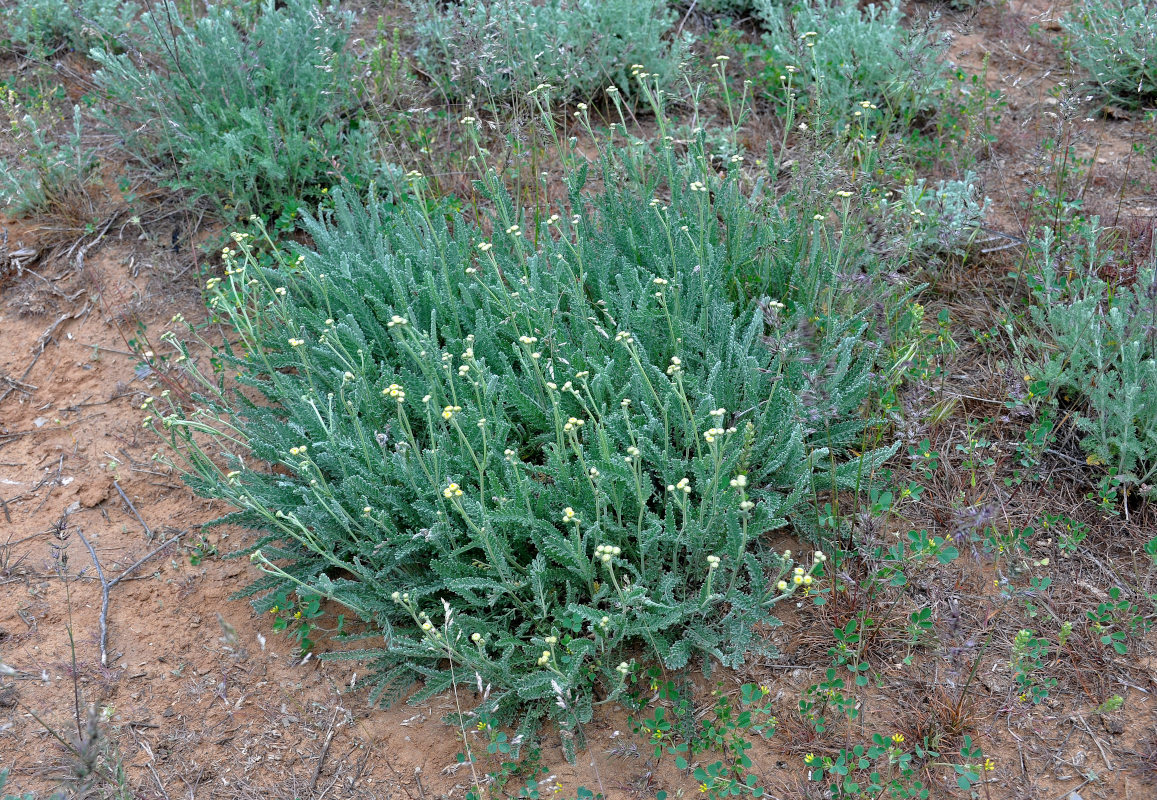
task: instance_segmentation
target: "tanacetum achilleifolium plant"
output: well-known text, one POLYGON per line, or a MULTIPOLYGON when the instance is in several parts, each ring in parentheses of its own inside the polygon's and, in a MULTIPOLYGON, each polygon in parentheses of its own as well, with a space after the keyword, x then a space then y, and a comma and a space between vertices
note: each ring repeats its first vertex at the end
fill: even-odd
POLYGON ((1043 335, 1038 344, 1046 354, 1036 380, 1049 387, 1050 400, 1066 395, 1084 400, 1085 407, 1074 416, 1089 463, 1103 465, 1108 473, 1100 485, 1099 500, 1110 507, 1118 498, 1118 489, 1154 497, 1153 481, 1157 480, 1157 273, 1151 260, 1128 282, 1108 283, 1103 276, 1115 254, 1099 242, 1103 234, 1097 221, 1083 223, 1068 252, 1061 248, 1050 228, 1044 228, 1035 242, 1040 267, 1032 286, 1037 303, 1032 314, 1043 335))
POLYGON ((29 51, 51 52, 62 46, 84 51, 100 40, 106 40, 124 34, 140 10, 139 5, 131 0, 18 0, 0 11, 0 16, 6 24, 7 32, 6 37, 14 44, 29 51))
POLYGON ((421 678, 418 700, 460 684, 493 687, 483 705, 497 720, 534 722, 549 712, 568 730, 590 718, 594 685, 615 696, 637 657, 680 668, 696 653, 735 666, 766 647, 753 635, 757 625, 772 625, 774 603, 813 581, 821 560, 771 551, 761 536, 794 518, 809 519, 815 491, 863 486, 893 448, 865 449, 864 409, 878 348, 867 340, 868 316, 829 314, 835 295, 823 287, 784 285, 784 294, 736 301, 730 271, 759 256, 741 241, 750 225, 731 187, 698 158, 679 165, 668 143, 656 157, 656 177, 642 178, 624 163, 604 166, 603 192, 584 197, 585 168, 570 176, 571 207, 552 213, 518 212, 491 171, 479 184, 495 207, 487 229, 435 210, 420 176, 411 175, 413 196, 390 208, 372 199, 365 206, 336 191, 333 214, 306 223, 316 249, 284 256, 276 270, 260 267, 244 234, 226 254, 227 274, 209 282, 208 305, 237 335, 217 353, 217 373, 202 373, 174 334, 165 335, 200 391, 192 404, 172 404, 145 421, 169 437, 198 493, 227 500, 240 511, 226 518, 263 531, 249 552, 267 575, 248 591, 268 597, 287 590, 334 599, 377 627, 383 645, 348 655, 373 658, 379 672, 375 699, 394 700, 421 678), (243 391, 229 389, 224 374, 238 375, 243 391))
POLYGON ((902 23, 904 16, 899 3, 868 4, 863 10, 855 0, 810 0, 786 6, 775 0, 755 0, 756 12, 764 24, 765 59, 773 70, 782 76, 785 91, 802 90, 810 96, 814 120, 828 120, 838 128, 851 121, 859 125, 882 115, 905 125, 915 124, 919 115, 936 110, 940 79, 945 70, 943 55, 945 41, 937 39, 931 30, 907 30, 902 23))
POLYGON ((563 99, 588 98, 612 84, 625 91, 633 90, 632 65, 643 64, 667 84, 677 77, 680 60, 686 52, 689 38, 667 35, 675 16, 664 0, 548 0, 532 3, 515 0, 467 0, 449 5, 428 0, 413 0, 412 6, 420 44, 416 56, 447 94, 458 99, 474 96, 507 99, 511 94, 526 92, 543 83, 552 84, 563 99))
POLYGON ((252 17, 230 4, 210 4, 205 15, 188 22, 172 4, 161 4, 142 16, 132 51, 120 55, 98 47, 91 55, 102 66, 95 79, 116 108, 105 116, 135 160, 171 186, 221 205, 228 215, 273 217, 322 198, 322 191, 346 178, 372 181, 378 172, 372 126, 353 114, 357 101, 353 88, 357 68, 347 48, 353 16, 334 7, 322 7, 314 0, 287 0, 281 5, 265 0, 252 6, 252 17))

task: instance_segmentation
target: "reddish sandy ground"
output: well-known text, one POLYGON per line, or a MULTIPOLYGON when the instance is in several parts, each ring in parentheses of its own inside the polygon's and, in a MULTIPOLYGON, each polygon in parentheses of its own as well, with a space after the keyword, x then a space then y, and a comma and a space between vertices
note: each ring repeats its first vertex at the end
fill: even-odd
MULTIPOLYGON (((10 789, 45 791, 76 773, 58 736, 73 742, 92 704, 107 762, 124 764, 124 783, 138 798, 423 798, 463 796, 473 777, 455 758, 463 748, 457 730, 440 722, 456 705, 452 695, 417 708, 370 709, 363 686, 365 666, 355 661, 301 660, 292 644, 244 601, 228 599, 254 576, 249 562, 196 554, 229 551, 245 540, 242 531, 198 527, 226 509, 192 495, 174 475, 151 459, 161 444, 141 426, 141 403, 159 387, 129 346, 141 322, 155 343, 175 312, 203 319, 187 251, 172 252, 170 221, 139 227, 123 213, 81 260, 61 247, 20 272, 9 262, 21 246, 42 250, 48 235, 32 219, 8 223, 0 257, 0 659, 18 672, 0 681, 0 769, 12 768, 10 789), (101 582, 87 540, 108 582, 148 557, 109 592, 106 665, 101 663, 101 582)), ((1035 3, 1013 2, 946 16, 956 61, 975 71, 987 61, 987 81, 1008 96, 993 153, 980 164, 986 192, 997 202, 994 228, 1019 236, 1019 200, 1044 171, 1040 143, 1067 124, 1080 157, 1089 160, 1087 204, 1144 232, 1157 208, 1150 157, 1130 156, 1134 142, 1156 144, 1151 123, 1119 113, 1067 122, 1052 91, 1071 78, 1057 45, 1056 9, 1035 3)), ((1143 641, 1124 659, 1080 662, 1070 693, 1035 708, 1010 703, 1008 661, 987 660, 978 674, 972 733, 997 765, 979 789, 985 798, 1154 798, 1157 787, 1145 782, 1157 765, 1146 758, 1157 730, 1152 694, 1157 688, 1151 642, 1143 641), (1089 698, 1111 694, 1127 699, 1124 712, 1103 716, 1092 713, 1089 698)), ((714 673, 728 690, 749 679, 771 686, 785 721, 784 731, 751 752, 770 798, 822 797, 818 787, 802 782, 801 759, 809 745, 787 721, 803 687, 822 679, 827 645, 815 634, 816 611, 787 609, 784 627, 770 634, 786 654, 782 662, 754 663, 744 674, 714 673)), ((657 766, 620 711, 602 713, 585 730, 589 745, 574 766, 565 764, 554 731, 543 732, 541 788, 544 798, 558 785, 568 797, 581 785, 610 797, 653 797, 656 789, 697 794, 696 785, 666 758, 657 766)), ((1057 572, 1088 600, 1123 573, 1150 591, 1151 573, 1136 549, 1152 511, 1131 525, 1091 516, 1090 561, 1057 572)), ((915 664, 921 680, 900 679, 866 694, 866 708, 888 711, 899 730, 955 691, 969 664, 953 663, 950 675, 929 659, 915 664)), ((954 591, 933 600, 967 606, 971 621, 981 624, 1002 612, 987 565, 962 566, 954 591)), ((958 303, 1000 284, 995 261, 951 287, 958 303)), ((711 684, 701 680, 699 699, 709 709, 711 684)), ((985 377, 965 378, 961 385, 984 387, 985 377)), ((471 733, 472 747, 485 749, 479 733, 471 733)), ((319 651, 340 647, 322 636, 319 651)), ((940 795, 953 794, 940 772, 940 795)))

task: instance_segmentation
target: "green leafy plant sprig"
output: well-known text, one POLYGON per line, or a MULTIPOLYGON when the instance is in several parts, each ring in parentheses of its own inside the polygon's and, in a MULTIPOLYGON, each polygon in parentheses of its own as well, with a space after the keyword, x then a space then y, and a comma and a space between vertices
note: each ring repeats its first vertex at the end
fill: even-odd
POLYGON ((1152 262, 1139 264, 1129 280, 1105 280, 1117 256, 1103 241, 1104 233, 1096 220, 1078 222, 1075 239, 1063 248, 1051 230, 1042 227, 1035 240, 1036 267, 1029 284, 1036 302, 1031 313, 1038 330, 1030 340, 1042 355, 1029 383, 1036 396, 1027 402, 1057 404, 1062 397, 1079 399, 1080 405, 1074 417, 1088 465, 1103 467, 1105 473, 1089 498, 1106 510, 1117 509, 1126 494, 1153 495, 1157 471, 1157 273, 1152 262))

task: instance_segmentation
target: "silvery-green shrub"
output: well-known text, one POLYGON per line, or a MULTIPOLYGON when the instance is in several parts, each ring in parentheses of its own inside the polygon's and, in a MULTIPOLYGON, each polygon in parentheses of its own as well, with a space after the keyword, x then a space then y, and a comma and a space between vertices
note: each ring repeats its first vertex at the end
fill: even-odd
POLYGON ((447 4, 417 1, 412 4, 419 44, 417 60, 451 98, 503 98, 532 90, 542 83, 553 85, 555 95, 563 99, 587 99, 610 85, 631 93, 636 88, 631 69, 636 65, 665 84, 673 83, 688 41, 669 34, 674 17, 665 0, 546 0, 540 4, 513 0, 470 0, 447 4))

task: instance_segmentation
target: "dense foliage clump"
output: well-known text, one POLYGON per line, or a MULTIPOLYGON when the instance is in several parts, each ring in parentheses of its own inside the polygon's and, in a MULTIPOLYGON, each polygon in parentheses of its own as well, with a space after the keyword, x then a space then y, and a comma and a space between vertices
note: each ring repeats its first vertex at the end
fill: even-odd
POLYGON ((13 104, 8 106, 11 142, 19 148, 19 157, 0 162, 0 207, 17 214, 44 213, 68 203, 69 198, 83 192, 92 179, 97 167, 95 150, 85 146, 83 124, 80 108, 74 105, 70 135, 63 141, 51 138, 34 117, 13 104))
POLYGON ((517 0, 467 0, 463 3, 445 4, 428 1, 414 3, 415 27, 421 43, 416 55, 446 94, 456 100, 474 97, 486 100, 531 91, 541 84, 551 84, 562 99, 585 99, 612 86, 628 92, 636 88, 632 76, 636 66, 670 84, 676 79, 687 41, 667 35, 674 17, 665 0, 548 0, 542 3, 528 3, 517 0))
POLYGON ((141 9, 137 3, 130 0, 20 0, 9 4, 0 14, 7 28, 6 37, 14 44, 25 50, 44 52, 67 48, 85 51, 99 42, 108 41, 126 32, 141 9))
POLYGON ((1152 2, 1141 0, 1090 0, 1075 6, 1064 19, 1065 27, 1071 37, 1072 54, 1075 61, 1090 74, 1107 99, 1128 108, 1137 108, 1157 98, 1157 13, 1152 2))
POLYGON ((818 116, 841 124, 855 122, 858 127, 883 114, 909 125, 936 108, 946 64, 943 57, 944 43, 929 29, 906 30, 902 23, 904 15, 899 3, 871 4, 863 8, 854 0, 829 0, 784 4, 775 0, 756 0, 756 13, 764 25, 765 58, 771 71, 781 77, 785 90, 802 90, 818 116))
POLYGON ((333 598, 382 629, 380 694, 394 696, 422 677, 425 697, 460 682, 493 686, 487 705, 497 712, 553 713, 564 723, 588 719, 595 684, 614 694, 638 653, 677 668, 697 654, 734 666, 767 647, 756 634, 776 602, 810 581, 815 564, 769 550, 762 535, 793 520, 804 530, 817 529, 816 493, 865 487, 891 449, 874 447, 863 411, 886 359, 876 336, 908 314, 901 287, 880 285, 871 306, 857 288, 878 283, 865 251, 831 242, 819 220, 801 224, 767 199, 745 195, 732 171, 719 178, 700 154, 681 163, 667 144, 658 152, 603 162, 603 191, 584 194, 585 166, 572 172, 570 207, 551 214, 519 211, 490 171, 480 185, 496 209, 484 229, 422 197, 424 179, 411 177, 414 196, 393 207, 336 193, 334 213, 306 224, 316 246, 270 268, 259 266, 249 239, 239 234, 225 279, 210 281, 210 307, 237 330, 240 340, 219 355, 217 378, 197 373, 204 389, 192 405, 175 404, 159 418, 203 494, 227 499, 242 511, 231 518, 265 530, 252 554, 269 575, 251 590, 271 598, 287 590, 333 598), (227 388, 226 372, 261 394, 260 402, 227 388))
POLYGON ((1032 315, 1045 339, 1039 343, 1047 354, 1032 385, 1038 395, 1057 401, 1082 402, 1075 419, 1089 464, 1104 466, 1107 474, 1100 484, 1099 500, 1111 508, 1119 498, 1119 489, 1154 496, 1153 480, 1157 479, 1157 273, 1150 262, 1137 271, 1121 269, 1115 253, 1101 243, 1102 232, 1096 221, 1083 224, 1070 247, 1061 247, 1049 228, 1043 230, 1036 244, 1039 269, 1032 285, 1037 304, 1032 315))
POLYGON ((247 11, 213 3, 203 16, 189 22, 169 3, 141 16, 139 34, 131 51, 119 54, 98 47, 92 54, 101 67, 95 78, 116 109, 104 118, 116 129, 130 155, 172 186, 219 205, 231 214, 273 216, 319 200, 322 190, 346 177, 363 184, 379 172, 372 156, 375 148, 372 123, 353 115, 357 102, 353 90, 356 65, 348 47, 352 14, 322 7, 312 0, 268 1, 247 11))

